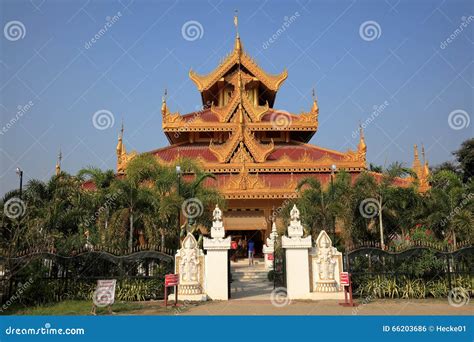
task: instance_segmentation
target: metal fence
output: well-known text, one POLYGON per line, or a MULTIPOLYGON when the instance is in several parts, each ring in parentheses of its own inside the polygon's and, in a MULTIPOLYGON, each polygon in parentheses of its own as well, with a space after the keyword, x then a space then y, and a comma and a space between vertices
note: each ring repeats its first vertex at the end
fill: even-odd
POLYGON ((116 299, 121 300, 134 300, 159 299, 163 297, 163 290, 164 274, 172 273, 174 259, 172 250, 146 246, 146 248, 135 248, 131 253, 103 248, 85 249, 66 255, 57 254, 53 251, 30 250, 11 256, 0 255, 0 299, 2 304, 9 302, 18 302, 27 304, 36 303, 42 303, 67 299, 91 299, 98 279, 117 279, 116 299))
POLYGON ((457 250, 445 251, 429 246, 413 246, 405 250, 393 251, 387 251, 374 247, 361 247, 345 253, 345 267, 352 275, 355 292, 361 295, 369 293, 378 293, 383 297, 406 297, 423 298, 428 296, 441 297, 454 288, 461 287, 472 293, 474 282, 474 247, 471 245, 457 250), (417 287, 417 292, 412 288, 417 287))

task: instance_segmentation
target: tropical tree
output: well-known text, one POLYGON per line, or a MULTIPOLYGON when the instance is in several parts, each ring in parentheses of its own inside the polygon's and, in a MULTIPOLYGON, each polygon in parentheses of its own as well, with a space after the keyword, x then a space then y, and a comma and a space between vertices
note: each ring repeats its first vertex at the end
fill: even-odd
POLYGON ((463 177, 463 182, 468 182, 470 178, 474 177, 474 138, 472 138, 467 140, 462 143, 460 148, 452 154, 456 157, 459 164, 463 177))
POLYGON ((432 189, 426 194, 425 210, 424 214, 426 223, 435 231, 439 238, 448 239, 456 247, 459 236, 468 239, 472 238, 473 233, 474 221, 473 213, 474 209, 474 202, 473 181, 463 185, 461 178, 452 171, 443 170, 432 177, 432 189))
MULTIPOLYGON (((89 181, 93 183, 95 188, 94 191, 90 191, 86 193, 90 198, 91 212, 95 213, 87 220, 86 225, 87 226, 91 224, 98 223, 98 230, 101 231, 101 221, 103 221, 104 231, 107 231, 109 221, 111 212, 115 203, 114 197, 110 188, 116 177, 116 176, 113 170, 109 170, 103 171, 96 167, 90 167, 79 170, 77 177, 82 181, 89 181)), ((100 234, 100 241, 104 242, 104 234, 100 234)))

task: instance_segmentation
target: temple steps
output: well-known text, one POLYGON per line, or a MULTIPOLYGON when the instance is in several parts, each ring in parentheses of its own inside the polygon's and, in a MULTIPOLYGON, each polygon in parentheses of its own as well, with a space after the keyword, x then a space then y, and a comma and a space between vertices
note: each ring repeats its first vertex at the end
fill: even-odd
POLYGON ((253 266, 248 266, 248 260, 245 259, 231 264, 232 279, 231 288, 232 291, 231 296, 232 299, 268 299, 273 289, 273 283, 268 280, 268 271, 265 270, 263 261, 256 261, 253 266))

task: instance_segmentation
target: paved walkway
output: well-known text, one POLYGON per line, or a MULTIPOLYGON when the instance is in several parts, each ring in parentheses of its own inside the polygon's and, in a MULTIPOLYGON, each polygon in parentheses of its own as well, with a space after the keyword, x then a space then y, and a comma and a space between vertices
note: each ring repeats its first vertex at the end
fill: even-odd
POLYGON ((450 306, 446 300, 379 300, 353 308, 340 306, 337 301, 333 300, 321 301, 293 301, 284 306, 279 307, 275 306, 268 300, 254 300, 236 299, 228 301, 211 302, 188 308, 180 314, 185 315, 474 315, 474 304, 471 303, 458 308, 450 306))
POLYGON ((232 281, 231 286, 231 298, 235 300, 270 300, 270 295, 273 289, 273 283, 268 280, 268 271, 265 270, 263 259, 256 259, 253 266, 248 266, 248 259, 243 259, 236 262, 231 262, 232 281))

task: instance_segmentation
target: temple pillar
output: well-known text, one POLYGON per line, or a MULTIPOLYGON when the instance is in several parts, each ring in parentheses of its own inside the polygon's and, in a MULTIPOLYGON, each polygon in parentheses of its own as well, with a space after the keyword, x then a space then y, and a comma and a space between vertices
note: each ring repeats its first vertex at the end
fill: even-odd
POLYGON ((288 236, 282 236, 282 246, 285 250, 286 264, 287 295, 289 299, 308 299, 310 296, 310 287, 309 264, 308 250, 312 245, 311 236, 303 237, 303 228, 300 221, 300 214, 295 205, 291 211, 291 219, 290 224, 288 227, 288 236))
POLYGON ((213 224, 211 228, 211 238, 204 238, 203 244, 204 248, 207 252, 205 259, 205 286, 207 296, 214 300, 228 300, 228 251, 231 246, 231 237, 224 238, 225 234, 222 219, 222 213, 216 204, 213 214, 213 224))

